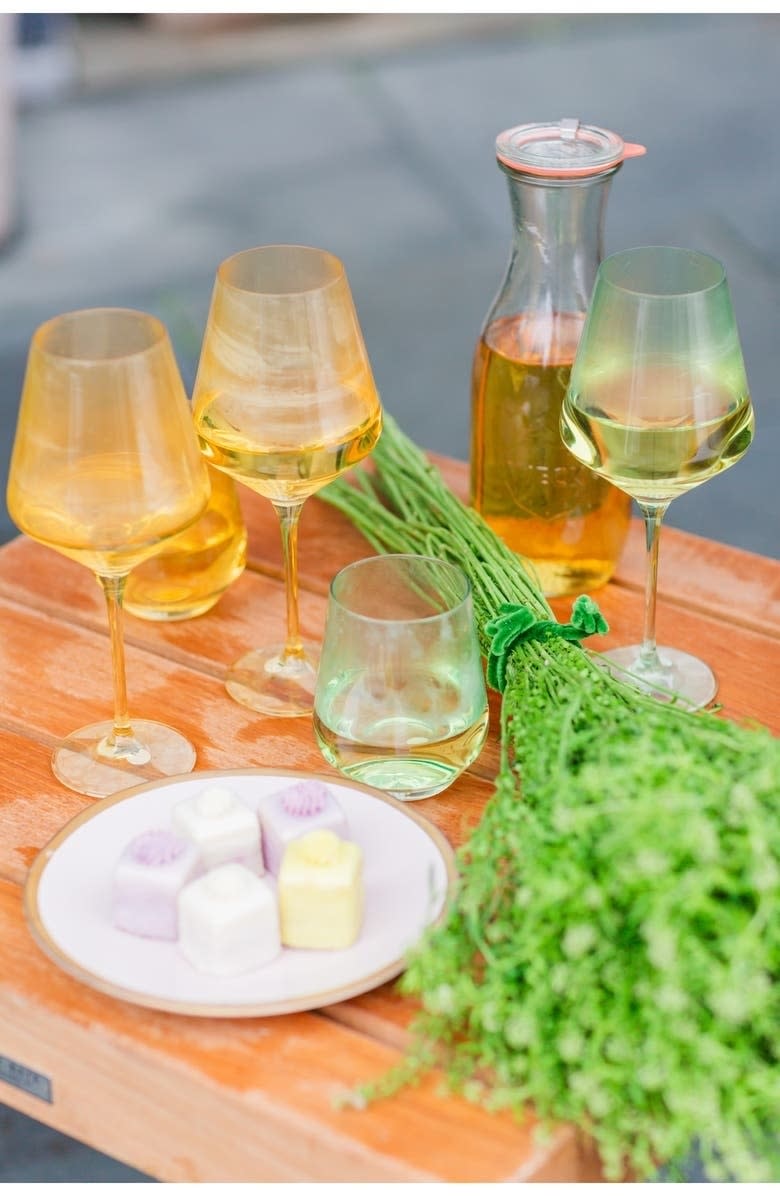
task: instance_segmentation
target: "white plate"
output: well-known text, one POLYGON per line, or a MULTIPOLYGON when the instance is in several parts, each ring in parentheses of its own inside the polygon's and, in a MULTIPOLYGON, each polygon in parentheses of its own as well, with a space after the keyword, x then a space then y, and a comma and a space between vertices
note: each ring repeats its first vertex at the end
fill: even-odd
POLYGON ((441 917, 455 873, 453 852, 440 832, 415 812, 379 792, 328 776, 285 770, 247 769, 231 771, 204 771, 145 785, 99 802, 70 821, 41 852, 30 871, 25 890, 25 910, 32 933, 40 946, 60 967, 89 986, 135 1004, 189 1015, 239 1017, 279 1014, 321 1007, 360 994, 400 974, 406 953, 428 925, 441 917), (283 950, 281 956, 266 966, 235 978, 214 977, 197 972, 181 955, 175 943, 145 940, 114 928, 111 921, 112 876, 121 850, 132 838, 145 830, 169 826, 173 804, 192 796, 216 780, 231 787, 249 805, 293 782, 309 778, 320 780, 330 788, 346 815, 351 836, 364 852, 365 918, 357 943, 345 951, 283 950))

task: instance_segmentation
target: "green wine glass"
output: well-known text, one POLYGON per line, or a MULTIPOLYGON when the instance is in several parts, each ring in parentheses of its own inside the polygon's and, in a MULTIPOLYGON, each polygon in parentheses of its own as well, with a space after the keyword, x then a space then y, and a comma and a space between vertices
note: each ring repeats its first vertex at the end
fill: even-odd
POLYGON ((438 559, 405 554, 387 554, 355 562, 339 572, 331 584, 325 633, 315 693, 314 728, 317 742, 326 760, 347 776, 405 801, 430 797, 448 787, 477 758, 485 740, 488 724, 488 706, 468 578, 459 567, 438 559))

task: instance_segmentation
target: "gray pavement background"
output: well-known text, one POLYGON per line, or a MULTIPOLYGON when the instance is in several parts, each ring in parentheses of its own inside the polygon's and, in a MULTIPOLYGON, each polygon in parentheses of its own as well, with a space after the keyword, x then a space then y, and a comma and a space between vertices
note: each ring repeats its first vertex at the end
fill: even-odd
MULTIPOLYGON (((468 455, 469 371, 474 341, 505 266, 511 230, 505 181, 494 163, 495 134, 509 125, 572 115, 647 145, 648 156, 626 164, 613 183, 607 218, 607 251, 653 242, 691 246, 721 257, 729 275, 757 417, 756 442, 740 465, 671 505, 668 523, 757 552, 778 556, 776 461, 780 458, 780 424, 775 384, 780 290, 780 123, 776 120, 780 51, 778 15, 663 15, 297 18, 212 39, 178 40, 99 22, 79 30, 80 86, 68 97, 18 114, 17 234, 0 252, 0 476, 4 481, 29 337, 39 322, 70 307, 129 304, 157 312, 170 327, 186 381, 191 382, 216 266, 224 256, 254 244, 289 241, 320 245, 343 257, 384 404, 422 446, 464 458, 468 455)), ((11 1112, 0 1112, 0 1180, 136 1180, 139 1175, 11 1112)), ((1 507, 0 541, 16 532, 1 507)))
MULTIPOLYGON (((510 227, 505 182, 494 162, 493 141, 499 129, 531 119, 575 115, 648 145, 647 157, 627 163, 613 183, 607 218, 607 251, 648 242, 689 245, 717 255, 727 266, 757 413, 757 438, 744 463, 671 505, 669 523, 775 556, 779 545, 770 474, 780 452, 774 360, 780 285, 780 236, 777 219, 780 131, 775 115, 780 48, 780 18, 773 16, 474 17, 471 26, 441 16, 438 41, 428 18, 422 43, 340 52, 338 16, 310 27, 302 61, 234 65, 232 71, 201 69, 164 79, 162 69, 136 85, 124 74, 110 87, 110 74, 67 101, 21 113, 18 150, 19 233, 0 259, 0 471, 8 460, 28 336, 41 320, 68 308, 106 303, 131 304, 156 311, 169 321, 186 378, 192 374, 216 265, 224 256, 255 243, 287 241, 324 245, 344 259, 384 403, 422 445, 463 457, 468 454, 469 370, 473 342, 506 263, 510 227)), ((2 508, 0 535, 14 533, 2 508)))

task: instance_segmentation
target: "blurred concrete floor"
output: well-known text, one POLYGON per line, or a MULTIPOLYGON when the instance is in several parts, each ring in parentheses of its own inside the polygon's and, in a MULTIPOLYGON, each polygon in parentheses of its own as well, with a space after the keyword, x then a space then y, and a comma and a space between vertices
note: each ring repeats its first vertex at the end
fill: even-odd
MULTIPOLYGON (((17 122, 17 232, 0 252, 0 471, 4 481, 29 337, 39 322, 63 310, 90 305, 131 305, 158 313, 170 327, 186 381, 192 380, 216 264, 238 249, 265 242, 298 242, 325 246, 344 259, 383 402, 421 446, 467 458, 472 345, 505 267, 511 233, 506 185, 493 156, 495 134, 512 124, 571 116, 605 126, 649 147, 647 157, 627 163, 613 183, 607 217, 607 252, 638 244, 678 244, 714 253, 727 267, 757 414, 757 436, 746 461, 671 505, 668 523, 757 552, 778 555, 776 463, 780 456, 780 425, 775 383, 780 291, 780 126, 775 118, 780 57, 780 18, 776 15, 288 16, 210 35, 154 30, 126 20, 81 18, 77 39, 79 84, 67 98, 21 111, 17 122)), ((136 1180, 139 1175, 7 1110, 0 1117, 0 1180, 136 1180)), ((1 507, 0 541, 16 532, 1 507)))

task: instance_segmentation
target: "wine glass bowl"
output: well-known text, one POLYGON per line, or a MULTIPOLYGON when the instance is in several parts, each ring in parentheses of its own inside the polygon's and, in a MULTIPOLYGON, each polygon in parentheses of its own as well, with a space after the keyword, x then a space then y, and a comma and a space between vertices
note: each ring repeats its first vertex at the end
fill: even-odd
POLYGON ((604 659, 660 698, 674 698, 695 709, 713 698, 718 686, 709 667, 696 657, 669 647, 658 648, 655 641, 655 614, 660 524, 669 502, 739 461, 751 443, 755 422, 725 270, 719 260, 695 251, 670 247, 641 247, 613 255, 602 262, 562 410, 561 430, 564 443, 578 460, 635 498, 643 514, 647 528, 648 560, 643 643, 603 653, 604 659))
POLYGON ((155 317, 128 309, 100 308, 66 313, 39 327, 31 342, 9 472, 7 498, 9 513, 22 532, 89 568, 97 576, 106 597, 111 636, 115 698, 115 720, 77 730, 54 751, 53 770, 62 782, 80 792, 102 797, 142 781, 189 770, 195 762, 194 750, 184 735, 150 720, 131 724, 127 710, 122 629, 122 598, 128 572, 201 515, 208 498, 209 482, 192 428, 187 400, 165 327, 155 317))
POLYGON ((202 450, 207 461, 270 500, 280 521, 287 597, 287 634, 285 642, 250 651, 232 666, 225 681, 229 694, 243 704, 263 713, 286 717, 311 713, 318 657, 318 646, 301 640, 297 596, 297 525, 304 500, 371 452, 381 432, 381 407, 342 262, 327 251, 303 246, 270 245, 244 251, 226 260, 218 268, 193 396, 193 415, 202 450))
POLYGON ((404 554, 393 554, 360 560, 340 571, 331 583, 326 626, 315 696, 314 731, 324 758, 348 777, 409 801, 431 796, 448 787, 477 757, 487 736, 488 706, 468 579, 459 567, 437 559, 404 554))

